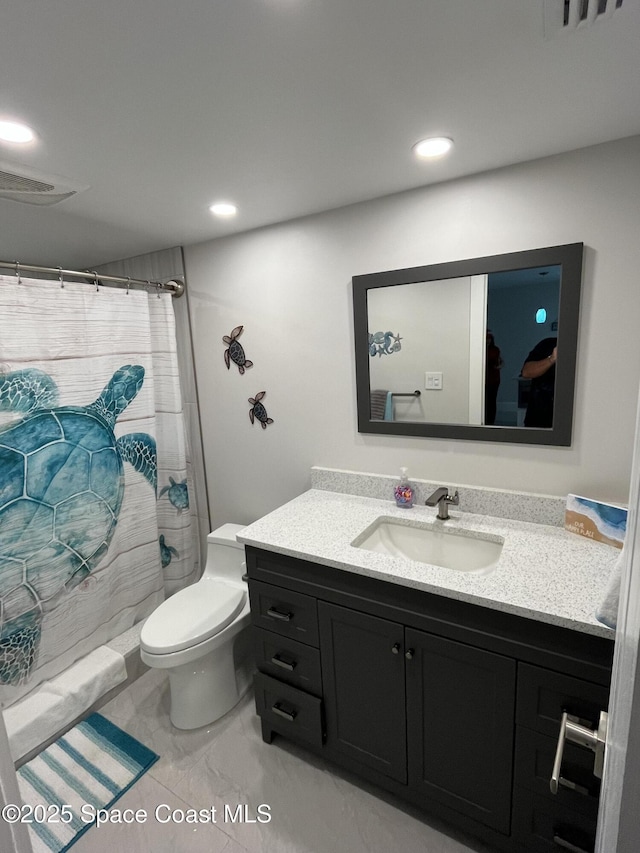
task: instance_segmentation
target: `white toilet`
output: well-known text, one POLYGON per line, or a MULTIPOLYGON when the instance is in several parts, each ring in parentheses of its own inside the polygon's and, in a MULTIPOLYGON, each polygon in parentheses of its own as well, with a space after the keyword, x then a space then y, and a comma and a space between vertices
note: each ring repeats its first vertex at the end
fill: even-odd
POLYGON ((145 622, 140 637, 142 661, 151 667, 168 670, 170 686, 170 718, 174 726, 180 729, 193 729, 213 722, 230 711, 250 686, 253 668, 249 627, 250 614, 247 584, 241 579, 244 571, 243 547, 235 538, 243 526, 227 523, 207 536, 207 558, 203 575, 198 582, 181 590, 160 605, 145 622))

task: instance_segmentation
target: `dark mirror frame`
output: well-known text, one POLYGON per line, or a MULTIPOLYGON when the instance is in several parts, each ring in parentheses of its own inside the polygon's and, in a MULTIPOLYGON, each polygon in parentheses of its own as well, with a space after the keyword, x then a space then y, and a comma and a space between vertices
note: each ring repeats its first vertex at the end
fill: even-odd
POLYGON ((439 264, 355 276, 352 280, 354 317, 358 431, 369 434, 411 436, 563 446, 571 444, 583 253, 582 242, 439 264), (549 428, 513 427, 436 423, 383 421, 370 419, 370 395, 367 296, 369 291, 376 288, 431 281, 551 265, 561 265, 558 329, 558 358, 556 372, 553 427, 549 428))

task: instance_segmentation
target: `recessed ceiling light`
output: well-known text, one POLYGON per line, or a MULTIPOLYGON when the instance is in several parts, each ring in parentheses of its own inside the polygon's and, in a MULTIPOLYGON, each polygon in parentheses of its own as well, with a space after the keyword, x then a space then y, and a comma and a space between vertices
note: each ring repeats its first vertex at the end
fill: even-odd
POLYGON ((434 137, 421 140, 412 147, 416 155, 421 158, 432 158, 441 156, 445 154, 451 149, 453 142, 452 138, 442 137, 434 137))
POLYGON ((218 202, 211 205, 209 209, 211 213, 219 217, 231 217, 236 215, 237 211, 237 207, 233 203, 225 202, 218 202))
POLYGON ((35 134, 33 130, 26 125, 18 122, 7 120, 0 120, 0 140, 12 143, 25 144, 31 142, 35 139, 35 134))

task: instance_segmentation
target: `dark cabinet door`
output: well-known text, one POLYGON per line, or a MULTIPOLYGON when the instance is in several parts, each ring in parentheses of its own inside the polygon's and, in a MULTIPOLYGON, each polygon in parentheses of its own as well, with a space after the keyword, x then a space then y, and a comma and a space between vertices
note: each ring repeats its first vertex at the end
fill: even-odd
POLYGON ((435 800, 503 833, 509 833, 514 727, 515 684, 515 661, 503 656, 412 629, 406 629, 406 645, 409 658, 406 663, 409 776, 409 785, 424 792, 425 802, 435 800))
POLYGON ((406 746, 404 628, 397 623, 320 601, 318 608, 327 747, 400 782, 407 782, 406 746))

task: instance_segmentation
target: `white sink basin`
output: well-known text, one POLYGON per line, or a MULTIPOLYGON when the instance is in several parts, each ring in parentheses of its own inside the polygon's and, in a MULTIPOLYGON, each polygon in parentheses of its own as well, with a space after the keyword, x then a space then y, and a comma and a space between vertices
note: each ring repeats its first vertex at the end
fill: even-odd
POLYGON ((503 538, 468 530, 455 530, 443 527, 439 522, 418 524, 409 526, 390 518, 380 517, 352 542, 353 546, 370 551, 407 559, 458 571, 480 574, 487 574, 495 569, 504 543, 503 538))

